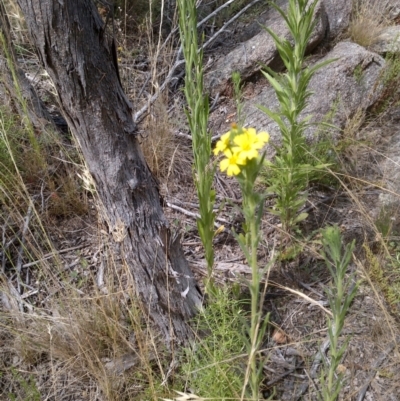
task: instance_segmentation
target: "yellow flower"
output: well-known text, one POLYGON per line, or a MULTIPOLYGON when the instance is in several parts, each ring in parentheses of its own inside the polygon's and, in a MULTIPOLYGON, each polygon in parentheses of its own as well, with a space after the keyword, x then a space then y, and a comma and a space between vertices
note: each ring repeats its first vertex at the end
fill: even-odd
MULTIPOLYGON (((227 156, 227 158, 231 157, 235 154, 240 154, 239 158, 242 162, 238 164, 245 164, 247 160, 251 160, 259 156, 258 150, 262 148, 269 140, 269 134, 265 132, 260 132, 258 135, 254 128, 239 128, 234 122, 230 131, 224 134, 217 143, 213 152, 215 156, 222 152, 227 156), (232 141, 235 146, 231 150, 232 141), (229 156, 225 153, 229 150, 229 156)), ((230 172, 232 172, 233 167, 231 167, 230 172)), ((237 175, 233 173, 227 175, 237 175)))
POLYGON ((244 133, 236 136, 233 140, 236 146, 233 149, 233 151, 239 153, 245 159, 250 160, 258 157, 258 150, 262 148, 269 140, 269 134, 265 132, 261 132, 257 134, 255 128, 245 128, 241 131, 244 133))
POLYGON ((260 149, 267 143, 269 142, 270 137, 268 133, 266 132, 259 132, 257 135, 257 143, 259 143, 260 149))
POLYGON ((229 149, 224 152, 226 158, 221 161, 220 164, 220 169, 223 173, 226 169, 226 172, 228 176, 237 175, 240 173, 240 169, 239 165, 241 165, 245 164, 245 160, 242 158, 240 153, 235 153, 237 152, 232 153, 229 149))
POLYGON ((229 148, 230 144, 230 139, 231 133, 230 131, 221 136, 220 140, 218 141, 214 150, 214 155, 218 155, 221 152, 223 152, 229 148))
POLYGON ((257 137, 256 131, 252 128, 248 129, 243 129, 244 132, 234 138, 234 142, 236 146, 233 149, 234 151, 239 153, 245 159, 251 160, 258 157, 258 152, 257 150, 261 148, 257 137))

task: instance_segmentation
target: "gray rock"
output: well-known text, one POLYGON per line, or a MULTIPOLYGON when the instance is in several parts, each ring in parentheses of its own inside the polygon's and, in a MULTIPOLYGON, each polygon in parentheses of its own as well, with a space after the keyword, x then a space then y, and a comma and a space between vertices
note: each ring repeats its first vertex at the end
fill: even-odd
POLYGON ((398 208, 399 203, 400 179, 400 170, 398 166, 400 165, 399 142, 399 135, 395 135, 394 139, 398 142, 393 144, 394 148, 393 152, 387 154, 387 158, 381 163, 380 167, 383 173, 383 177, 381 185, 383 189, 379 196, 379 204, 378 202, 379 209, 388 210, 395 206, 398 208))
MULTIPOLYGON (((261 65, 267 65, 273 68, 280 66, 281 62, 273 40, 264 29, 252 38, 238 45, 233 51, 217 60, 212 66, 210 71, 205 74, 204 82, 207 89, 213 94, 226 91, 233 72, 239 71, 243 79, 246 79, 261 69, 261 65)), ((327 19, 321 2, 316 6, 315 15, 317 23, 314 31, 308 46, 308 52, 310 52, 323 40, 327 27, 327 19)), ((289 32, 283 19, 277 11, 271 7, 266 18, 265 25, 274 31, 280 37, 289 37, 289 32)), ((281 8, 286 8, 288 0, 281 0, 276 2, 281 8)))
MULTIPOLYGON (((338 59, 320 70, 315 74, 310 83, 310 89, 313 93, 309 99, 309 103, 303 116, 312 115, 312 122, 328 121, 340 128, 331 134, 339 136, 339 129, 343 128, 348 120, 360 109, 365 110, 372 105, 379 97, 383 89, 379 82, 380 73, 385 64, 385 60, 377 54, 371 52, 356 44, 349 42, 341 42, 325 57, 320 62, 329 59, 338 59)), ((275 111, 279 110, 279 104, 272 88, 269 84, 257 96, 246 103, 243 111, 246 118, 245 124, 260 130, 265 130, 269 132, 274 143, 279 143, 281 134, 277 125, 264 113, 258 109, 257 105, 263 105, 275 111)), ((311 125, 306 133, 308 139, 311 139, 318 129, 317 125, 311 125)))
MULTIPOLYGON (((381 139, 382 138, 383 146, 380 145, 379 152, 385 156, 377 159, 377 170, 379 175, 373 178, 379 185, 380 192, 379 197, 379 201, 374 205, 376 210, 375 217, 379 216, 379 212, 384 211, 389 212, 393 211, 394 216, 398 215, 400 200, 399 193, 400 195, 400 108, 395 105, 385 113, 384 118, 377 123, 377 127, 373 125, 372 128, 366 127, 367 132, 366 136, 376 136, 381 139)), ((395 227, 396 231, 400 231, 400 222, 397 217, 392 223, 395 227)))
POLYGON ((395 53, 400 53, 400 25, 392 26, 383 29, 377 38, 375 42, 369 49, 381 55, 388 52, 395 53))
POLYGON ((346 0, 323 0, 323 4, 327 16, 328 24, 328 32, 327 39, 332 40, 342 34, 348 27, 350 22, 352 7, 352 1, 346 0))

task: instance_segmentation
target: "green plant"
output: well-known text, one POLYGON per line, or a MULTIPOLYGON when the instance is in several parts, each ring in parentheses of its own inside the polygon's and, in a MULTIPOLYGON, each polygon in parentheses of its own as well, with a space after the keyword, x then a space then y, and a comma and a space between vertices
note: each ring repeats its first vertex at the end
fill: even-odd
POLYGON ((393 84, 393 80, 394 80, 398 81, 400 77, 400 61, 398 53, 393 52, 395 53, 390 53, 386 54, 386 59, 385 57, 386 64, 386 68, 385 68, 382 76, 382 80, 384 85, 393 84))
POLYGON ((380 209, 379 214, 375 222, 376 229, 380 234, 384 240, 388 240, 390 235, 397 235, 393 231, 394 223, 395 223, 398 212, 394 206, 385 206, 380 209))
POLYGON ((398 245, 395 241, 391 241, 387 244, 386 249, 382 249, 383 255, 375 255, 367 244, 364 245, 364 249, 366 256, 367 271, 370 278, 377 286, 380 290, 388 303, 392 307, 396 306, 400 301, 400 250, 398 245))
POLYGON ((213 210, 215 199, 215 192, 212 188, 215 171, 215 166, 210 162, 211 152, 211 136, 207 129, 209 113, 209 101, 203 90, 203 50, 198 50, 197 17, 196 0, 178 0, 180 35, 184 57, 186 62, 185 67, 186 72, 184 93, 188 104, 186 112, 192 137, 195 182, 200 205, 200 218, 196 221, 200 237, 204 247, 208 273, 207 288, 210 289, 212 269, 214 262, 214 252, 213 245, 215 214, 213 210))
POLYGON ((353 73, 354 77, 356 80, 358 84, 360 84, 362 80, 363 76, 363 66, 361 65, 357 65, 354 70, 353 73))
POLYGON ((41 395, 32 376, 26 379, 13 367, 11 370, 13 376, 15 380, 20 386, 21 390, 19 394, 9 393, 8 396, 11 401, 40 401, 41 395))
POLYGON ((235 298, 229 288, 216 288, 213 294, 213 302, 206 308, 201 311, 193 324, 200 338, 191 347, 184 350, 182 369, 184 384, 184 388, 191 388, 197 394, 204 398, 209 398, 220 400, 239 399, 244 377, 242 366, 245 362, 246 357, 243 342, 243 322, 245 315, 241 302, 235 298))
POLYGON ((394 105, 399 104, 400 100, 400 58, 397 52, 392 53, 387 53, 385 59, 385 66, 382 72, 380 81, 384 88, 379 98, 375 103, 371 111, 374 115, 381 115, 385 111, 391 106, 394 105))
POLYGON ((348 344, 348 340, 341 345, 339 345, 340 336, 343 328, 346 315, 355 296, 357 291, 358 285, 355 281, 355 277, 354 273, 346 277, 347 270, 350 263, 355 245, 355 241, 346 245, 343 250, 341 234, 339 227, 328 227, 322 230, 323 255, 327 266, 332 276, 333 280, 331 288, 327 291, 329 303, 332 311, 333 319, 328 319, 328 333, 330 345, 330 363, 324 363, 324 368, 321 372, 321 400, 326 401, 335 401, 344 385, 342 373, 338 372, 338 368, 348 344))
POLYGON ((325 169, 325 165, 312 165, 305 163, 307 152, 306 140, 303 134, 308 125, 309 117, 301 119, 300 114, 305 108, 311 93, 307 88, 312 77, 316 71, 334 60, 328 60, 311 67, 304 68, 304 60, 307 44, 314 28, 313 16, 317 1, 299 0, 290 0, 287 12, 272 3, 271 4, 281 15, 285 21, 295 45, 289 39, 279 38, 270 28, 265 28, 272 37, 276 45, 287 71, 281 75, 267 67, 263 73, 274 89, 280 105, 279 110, 275 112, 265 106, 258 106, 263 111, 278 124, 282 135, 282 145, 277 149, 277 153, 273 162, 267 162, 267 168, 272 172, 267 182, 269 191, 277 195, 277 200, 272 212, 280 217, 284 230, 288 231, 307 217, 307 213, 299 213, 307 198, 306 190, 310 177, 315 171, 325 169))

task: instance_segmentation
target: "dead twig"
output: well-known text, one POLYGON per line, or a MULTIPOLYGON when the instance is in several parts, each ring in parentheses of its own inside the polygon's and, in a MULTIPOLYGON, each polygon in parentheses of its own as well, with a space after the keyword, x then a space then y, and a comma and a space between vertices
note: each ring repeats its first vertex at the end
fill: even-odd
MULTIPOLYGON (((176 210, 186 215, 197 219, 201 217, 199 213, 192 212, 185 209, 179 206, 173 204, 169 202, 166 202, 167 206, 174 210, 176 210)), ((220 218, 217 217, 216 220, 224 224, 228 225, 232 224, 230 222, 224 219, 220 218)), ((215 222, 214 224, 218 229, 221 225, 215 222)))
POLYGON ((281 285, 281 284, 273 282, 270 283, 276 286, 276 287, 292 293, 302 298, 313 305, 317 306, 318 307, 324 311, 325 313, 331 317, 333 317, 332 312, 327 309, 318 301, 317 301, 303 293, 303 292, 295 290, 289 287, 281 285))
MULTIPOLYGON (((24 305, 30 313, 31 312, 33 311, 33 306, 24 300, 19 291, 12 284, 10 280, 7 281, 9 293, 7 294, 2 294, 6 296, 7 297, 3 297, 3 305, 8 302, 10 306, 12 302, 14 306, 16 304, 17 304, 20 312, 24 314, 24 305), (12 300, 9 300, 11 296, 12 300), (5 298, 8 297, 8 299, 5 298)), ((29 295, 33 295, 30 292, 29 295)))
POLYGON ((237 19, 245 12, 251 7, 258 3, 258 2, 262 0, 254 0, 242 9, 234 16, 224 24, 222 28, 220 28, 211 38, 206 41, 202 47, 204 48, 206 47, 216 39, 219 34, 226 30, 227 27, 237 19))
MULTIPOLYGON (((177 69, 179 67, 185 64, 185 60, 181 59, 182 53, 182 47, 180 47, 175 58, 175 62, 171 68, 166 78, 157 91, 139 111, 134 114, 133 119, 136 124, 140 123, 143 119, 149 108, 157 99, 159 96, 169 84, 172 80, 177 69)), ((219 34, 225 31, 227 27, 231 24, 237 19, 246 11, 251 7, 262 0, 253 0, 252 2, 242 9, 233 17, 229 20, 210 38, 201 46, 201 49, 204 49, 208 46, 217 38, 219 34)), ((229 0, 228 2, 221 6, 208 16, 197 24, 198 27, 220 11, 225 7, 230 4, 234 0, 229 0)))
POLYGON ((41 259, 31 262, 22 265, 22 268, 25 268, 33 266, 53 257, 67 252, 84 248, 89 246, 85 244, 81 244, 81 245, 57 251, 51 252, 47 254, 43 255, 41 259))

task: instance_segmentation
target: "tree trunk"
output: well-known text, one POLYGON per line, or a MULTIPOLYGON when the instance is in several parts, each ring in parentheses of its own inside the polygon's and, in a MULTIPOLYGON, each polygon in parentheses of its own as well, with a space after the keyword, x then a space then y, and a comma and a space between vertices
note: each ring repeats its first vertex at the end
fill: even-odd
POLYGON ((201 303, 201 294, 181 250, 179 236, 172 237, 161 206, 157 183, 148 168, 135 135, 136 129, 132 117, 132 108, 120 85, 117 71, 104 31, 104 24, 92 0, 17 0, 26 20, 29 32, 43 64, 56 86, 63 114, 80 145, 87 165, 94 179, 110 231, 115 241, 119 242, 123 258, 129 264, 136 286, 135 290, 144 310, 167 345, 176 340, 181 341, 189 337, 187 319, 193 316, 201 303))

